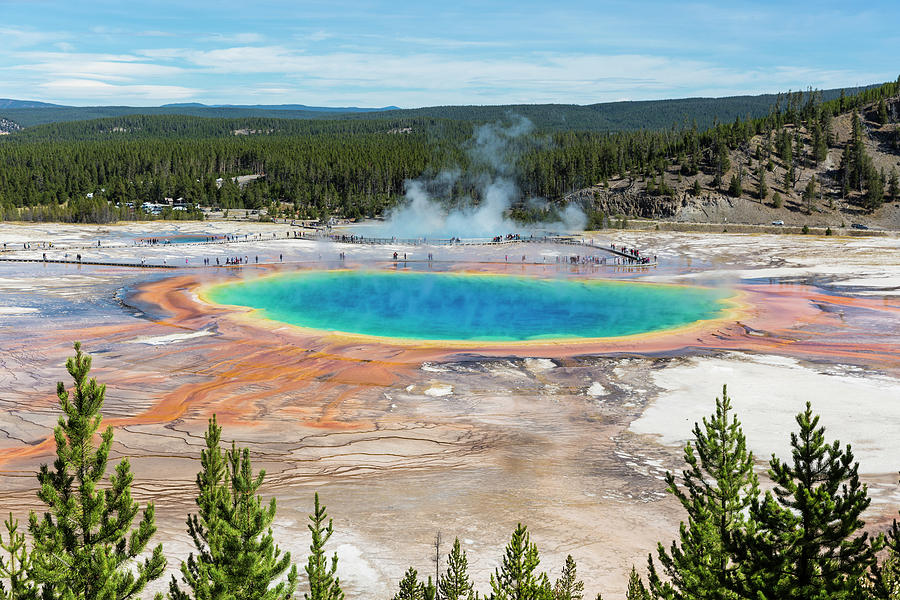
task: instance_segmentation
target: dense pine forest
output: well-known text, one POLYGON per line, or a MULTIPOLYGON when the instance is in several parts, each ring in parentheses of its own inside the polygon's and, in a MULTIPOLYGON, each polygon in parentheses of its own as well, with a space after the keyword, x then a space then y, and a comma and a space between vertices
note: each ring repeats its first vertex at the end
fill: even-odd
MULTIPOLYGON (((630 570, 627 600, 710 599, 814 599, 895 600, 900 598, 900 524, 895 520, 888 532, 867 532, 862 516, 871 501, 850 447, 828 439, 809 403, 797 417, 788 461, 773 457, 767 463, 772 489, 762 493, 753 456, 725 388, 712 415, 696 425, 684 453, 685 468, 680 474, 666 473, 667 489, 680 501, 685 513, 677 538, 650 550, 647 564, 630 570)), ((114 432, 110 426, 98 437, 106 388, 89 377, 92 359, 77 345, 66 366, 75 383, 69 391, 61 381, 56 388, 62 414, 55 432, 57 459, 37 472, 39 500, 47 506, 43 515, 32 512, 28 520, 29 541, 11 514, 5 523, 6 533, 0 535, 0 599, 126 600, 147 597, 146 587, 162 578, 167 562, 156 533, 154 504, 142 508, 130 496, 135 476, 126 457, 107 473, 114 432)), ((309 518, 310 548, 303 578, 292 555, 280 549, 272 533, 277 501, 258 495, 266 474, 254 471, 248 449, 223 446, 223 433, 214 416, 209 423, 197 478, 196 511, 187 516, 186 525, 194 550, 181 560, 179 574, 168 582, 168 600, 249 599, 286 600, 299 597, 301 588, 307 600, 343 600, 338 554, 329 555, 326 546, 335 529, 316 493, 309 518)), ((397 585, 393 600, 582 600, 586 594, 573 555, 569 555, 555 584, 542 567, 539 551, 524 524, 517 525, 489 582, 473 582, 458 537, 446 559, 438 555, 438 565, 447 567, 434 578, 421 576, 412 565, 397 585)))
MULTIPOLYGON (((304 120, 263 117, 228 119, 170 115, 136 115, 34 126, 0 137, 0 216, 5 219, 50 220, 89 222, 146 218, 139 205, 171 198, 202 206, 267 208, 269 214, 305 218, 378 216, 401 199, 407 179, 435 176, 446 169, 466 174, 451 192, 452 199, 480 200, 478 181, 486 164, 473 162, 469 151, 482 123, 448 109, 433 117, 423 110, 397 113, 364 113, 351 118, 304 120), (232 178, 250 174, 262 176, 241 187, 232 178)), ((686 176, 704 173, 710 177, 709 188, 741 196, 740 181, 726 180, 732 151, 750 152, 750 139, 762 135, 771 142, 754 150, 792 163, 806 159, 790 131, 810 131, 813 160, 836 143, 829 129, 832 117, 863 109, 877 111, 876 117, 896 122, 900 80, 827 100, 814 90, 777 96, 765 115, 704 127, 683 121, 667 128, 609 132, 577 127, 586 121, 573 118, 573 129, 560 130, 539 116, 550 107, 533 107, 526 117, 538 116, 532 128, 511 140, 504 150, 510 173, 521 194, 521 206, 513 206, 513 215, 528 220, 524 200, 538 197, 558 203, 569 193, 627 175, 661 180, 646 188, 649 194, 674 196, 662 175, 673 168, 686 176)), ((840 173, 848 189, 864 194, 866 210, 875 210, 892 191, 891 174, 874 170, 858 137, 846 147, 840 173)), ((515 124, 523 117, 484 108, 484 116, 515 124)), ((648 124, 655 124, 653 102, 641 108, 648 124)), ((900 151, 900 129, 895 129, 890 144, 900 151)), ((593 217, 594 206, 582 207, 593 217)))
MULTIPOLYGON (((16 102, 4 107, 0 102, 0 115, 25 128, 48 123, 134 115, 184 115, 211 118, 235 119, 241 118, 312 119, 404 119, 425 117, 473 122, 493 122, 503 119, 510 113, 521 114, 543 129, 567 130, 618 131, 665 128, 677 123, 697 121, 699 128, 707 129, 717 121, 729 122, 737 118, 759 117, 766 115, 778 98, 773 93, 753 96, 739 96, 719 98, 693 98, 651 101, 623 101, 584 105, 552 104, 533 105, 439 106, 410 109, 328 109, 296 105, 278 106, 207 106, 192 103, 154 107, 103 106, 89 107, 76 107, 16 102), (22 104, 32 105, 26 109, 22 104)), ((822 92, 825 100, 837 98, 843 90, 833 89, 822 92)), ((843 89, 846 94, 855 94, 867 87, 843 89)))

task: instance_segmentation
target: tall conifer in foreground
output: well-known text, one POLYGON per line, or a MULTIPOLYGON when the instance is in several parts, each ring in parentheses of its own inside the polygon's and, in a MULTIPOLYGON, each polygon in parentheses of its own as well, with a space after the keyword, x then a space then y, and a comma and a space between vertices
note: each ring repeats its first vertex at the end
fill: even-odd
POLYGON ((31 563, 31 559, 27 548, 24 534, 18 532, 18 521, 10 514, 4 525, 7 532, 7 537, 5 543, 0 533, 0 547, 5 555, 0 555, 0 600, 38 600, 38 590, 28 573, 31 563))
POLYGON ((633 565, 629 578, 626 594, 626 600, 651 600, 651 594, 646 588, 633 565))
POLYGON ((535 572, 540 562, 538 551, 536 545, 531 543, 527 528, 519 523, 507 547, 501 565, 490 578, 490 583, 492 590, 491 600, 548 600, 552 598, 552 587, 546 574, 535 572))
POLYGON ((417 572, 413 567, 409 567, 403 578, 399 584, 399 590, 392 600, 426 600, 426 589, 425 585, 417 579, 417 572))
POLYGON ((757 529, 745 542, 748 558, 744 565, 751 597, 807 600, 838 600, 860 597, 862 584, 881 544, 880 538, 870 543, 868 534, 860 531, 864 524, 860 516, 870 503, 866 486, 859 482, 858 469, 849 445, 843 450, 837 441, 827 445, 824 434, 825 428, 818 425, 819 419, 807 402, 806 410, 795 417, 800 431, 791 434, 792 460, 784 463, 773 455, 770 462, 769 476, 775 484, 774 493, 767 491, 764 500, 752 503, 751 514, 757 529))
POLYGON ((443 600, 472 600, 475 596, 472 583, 468 575, 468 563, 465 551, 461 549, 459 539, 456 537, 448 559, 447 571, 441 575, 438 584, 438 599, 443 600))
POLYGON ((206 448, 201 451, 201 469, 196 478, 198 493, 195 501, 199 509, 198 513, 189 515, 187 521, 188 531, 198 554, 191 553, 180 567, 184 585, 188 591, 182 590, 173 575, 169 588, 169 597, 175 600, 184 600, 223 597, 227 586, 219 559, 222 554, 222 537, 214 535, 215 528, 219 526, 219 505, 225 498, 225 481, 227 469, 224 455, 220 447, 221 431, 214 415, 209 422, 205 438, 206 448))
POLYGON ((273 498, 266 507, 257 493, 264 479, 265 470, 254 475, 248 449, 234 446, 223 455, 219 446, 222 428, 212 418, 205 437, 207 447, 201 454, 202 469, 197 478, 199 514, 189 516, 188 529, 197 551, 180 567, 186 590, 182 590, 174 578, 170 584, 170 597, 176 600, 202 600, 211 599, 234 600, 284 600, 292 598, 297 586, 297 569, 291 563, 289 552, 282 552, 274 542, 271 526, 276 513, 276 504, 273 498))
POLYGON ((879 600, 897 600, 900 596, 900 523, 895 519, 887 534, 887 551, 880 562, 873 565, 870 579, 871 589, 871 596, 879 600))
POLYGON ((577 569, 576 564, 572 556, 568 555, 562 572, 560 578, 556 581, 553 591, 553 600, 582 600, 584 589, 584 582, 577 580, 577 569))
POLYGON ((688 514, 688 522, 681 522, 679 542, 673 542, 668 552, 660 542, 657 549, 658 558, 669 581, 663 581, 657 573, 652 556, 649 560, 649 586, 655 597, 678 599, 732 599, 740 597, 739 571, 733 552, 736 536, 742 536, 748 526, 745 513, 758 494, 758 480, 753 471, 754 456, 748 451, 745 437, 737 417, 733 416, 731 400, 724 385, 721 399, 716 398, 716 413, 693 428, 694 440, 686 445, 684 455, 688 468, 682 473, 683 489, 679 487, 673 474, 666 473, 668 491, 676 496, 688 514))
POLYGON ((99 446, 93 444, 102 419, 100 412, 104 402, 105 387, 88 378, 92 359, 81 352, 80 343, 74 343, 75 355, 65 364, 75 384, 71 394, 58 382, 57 393, 63 413, 54 432, 58 455, 52 469, 43 464, 38 474, 40 485, 38 497, 49 506, 42 518, 32 512, 29 519, 29 528, 33 541, 31 573, 35 581, 42 585, 44 599, 89 600, 123 600, 136 597, 148 583, 161 576, 165 565, 161 544, 156 546, 150 555, 139 560, 156 529, 153 504, 148 504, 136 529, 131 526, 140 509, 131 496, 132 475, 127 457, 118 464, 107 486, 102 487, 114 432, 109 426, 102 435, 99 446))
POLYGON ((338 560, 337 552, 333 555, 330 567, 324 550, 324 545, 330 538, 333 532, 333 525, 332 520, 328 518, 328 525, 324 525, 327 518, 326 507, 320 504, 317 492, 314 498, 314 513, 308 517, 311 522, 308 526, 312 539, 306 571, 310 589, 310 593, 303 596, 308 600, 343 600, 344 594, 340 586, 340 582, 336 575, 338 560))

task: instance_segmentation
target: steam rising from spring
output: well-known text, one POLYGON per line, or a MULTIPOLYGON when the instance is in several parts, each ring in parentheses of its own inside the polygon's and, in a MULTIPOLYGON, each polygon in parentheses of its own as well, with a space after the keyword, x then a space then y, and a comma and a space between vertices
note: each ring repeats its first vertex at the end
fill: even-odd
MULTIPOLYGON (((515 232, 522 233, 532 231, 571 231, 583 229, 587 219, 579 206, 570 203, 559 211, 559 219, 553 222, 533 223, 524 226, 508 218, 509 208, 522 197, 514 179, 517 140, 532 132, 533 126, 529 119, 519 116, 510 125, 489 124, 478 127, 468 144, 468 155, 472 168, 470 173, 446 170, 434 177, 406 181, 405 202, 388 213, 385 222, 376 226, 376 236, 409 238, 422 237, 489 237, 515 232), (463 183, 477 190, 478 202, 469 197, 453 198, 453 190, 457 183, 463 183)), ((531 208, 545 208, 550 205, 545 199, 528 198, 525 205, 531 208)))

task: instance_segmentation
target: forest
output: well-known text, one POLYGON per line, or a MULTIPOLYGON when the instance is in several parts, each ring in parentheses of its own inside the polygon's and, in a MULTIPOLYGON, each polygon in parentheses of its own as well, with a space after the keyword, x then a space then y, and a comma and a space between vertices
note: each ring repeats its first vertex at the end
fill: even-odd
MULTIPOLYGON (((241 118, 320 119, 408 119, 422 117, 478 122, 495 122, 511 113, 522 114, 542 129, 564 130, 579 129, 597 131, 617 131, 666 128, 679 123, 697 121, 698 127, 706 129, 716 122, 729 122, 735 119, 764 116, 778 99, 774 93, 754 96, 739 96, 720 98, 693 98, 649 101, 621 101, 588 105, 552 104, 537 105, 439 106, 408 109, 364 109, 346 110, 293 106, 207 106, 190 103, 157 107, 104 106, 82 107, 47 105, 35 107, 0 106, 0 115, 26 128, 47 123, 139 115, 182 115, 211 118, 235 119, 241 118)), ((824 100, 837 98, 843 90, 833 89, 822 92, 824 100)), ((867 87, 843 89, 846 94, 855 94, 867 87)))
MULTIPOLYGON (((215 207, 268 208, 269 214, 305 218, 378 216, 402 199, 406 180, 432 177, 447 169, 465 173, 447 201, 480 201, 478 181, 487 166, 473 162, 469 151, 484 123, 436 116, 384 117, 385 113, 364 113, 358 118, 303 120, 262 117, 227 119, 172 115, 136 115, 41 125, 0 137, 0 215, 3 219, 54 220, 82 222, 147 218, 138 205, 178 197, 191 204, 215 207), (248 174, 265 175, 241 188, 231 178, 248 174)), ((585 129, 557 130, 533 122, 504 149, 510 172, 522 196, 513 214, 527 220, 526 199, 541 198, 558 204, 567 193, 625 175, 652 177, 673 165, 686 174, 708 173, 715 189, 724 192, 731 182, 721 180, 728 167, 728 150, 747 147, 754 134, 781 135, 789 124, 803 124, 810 131, 828 126, 828 118, 897 96, 900 80, 827 100, 814 90, 777 96, 765 115, 700 127, 695 123, 680 123, 668 128, 607 132, 585 129)), ((878 187, 857 142, 848 154, 843 177, 861 190, 878 187)), ((520 115, 494 115, 509 124, 530 123, 520 115)), ((822 144, 834 143, 827 131, 820 131, 822 144)), ((893 143, 900 150, 900 130, 893 143)), ((652 193, 672 193, 661 186, 652 193)))
MULTIPOLYGON (((829 440, 810 404, 796 416, 790 459, 770 458, 766 475, 774 486, 763 493, 743 431, 724 386, 713 413, 694 426, 692 440, 685 446, 683 472, 666 474, 667 491, 677 498, 685 512, 677 537, 649 550, 647 565, 633 566, 628 576, 627 600, 688 599, 822 599, 895 600, 900 598, 900 526, 896 519, 886 533, 867 530, 862 516, 872 501, 860 480, 851 445, 829 440)), ((89 377, 92 361, 77 342, 66 367, 74 382, 69 390, 61 381, 56 388, 62 414, 55 430, 56 460, 38 470, 38 498, 45 507, 43 514, 31 512, 25 536, 11 513, 0 536, 0 600, 124 600, 141 598, 148 585, 162 578, 167 562, 162 543, 155 539, 155 505, 140 507, 130 494, 135 475, 126 456, 107 473, 114 433, 111 426, 100 432, 106 387, 89 377)), ((194 550, 180 562, 179 575, 170 577, 167 594, 157 593, 155 599, 287 600, 302 595, 308 600, 343 600, 338 553, 328 555, 326 546, 335 529, 316 493, 309 518, 310 548, 303 578, 291 554, 279 548, 272 527, 277 512, 276 498, 266 502, 259 493, 266 473, 254 471, 249 450, 222 442, 223 431, 214 417, 209 421, 196 482, 196 511, 186 516, 186 527, 194 550)), ((435 578, 423 576, 411 565, 399 582, 393 600, 582 600, 586 594, 573 556, 569 554, 555 583, 541 567, 540 553, 524 524, 517 525, 489 582, 473 582, 458 537, 447 557, 435 556, 435 578)))

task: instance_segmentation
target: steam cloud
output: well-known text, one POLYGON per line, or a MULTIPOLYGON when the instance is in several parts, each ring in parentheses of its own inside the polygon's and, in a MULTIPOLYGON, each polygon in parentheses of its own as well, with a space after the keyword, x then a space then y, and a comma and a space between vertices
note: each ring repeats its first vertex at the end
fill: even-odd
MULTIPOLYGON (((515 232, 519 233, 537 231, 570 231, 583 229, 586 223, 586 216, 579 206, 571 203, 559 211, 559 220, 553 222, 535 223, 524 226, 509 219, 507 215, 511 206, 521 198, 521 193, 513 179, 515 164, 515 140, 531 132, 534 126, 525 117, 517 117, 513 123, 506 126, 491 124, 478 127, 469 143, 468 153, 473 169, 477 174, 445 170, 433 178, 406 181, 405 202, 388 213, 385 222, 375 227, 376 235, 387 237, 413 238, 418 237, 489 237, 515 232), (476 203, 472 198, 453 198, 454 186, 461 181, 478 190, 480 202, 476 203)), ((545 199, 528 198, 525 205, 534 208, 545 208, 550 205, 545 199)))

